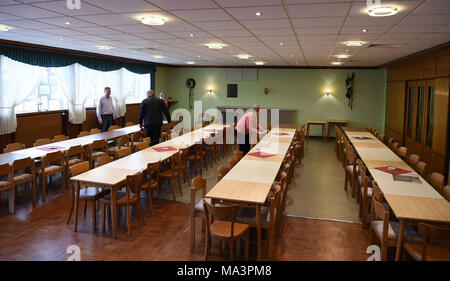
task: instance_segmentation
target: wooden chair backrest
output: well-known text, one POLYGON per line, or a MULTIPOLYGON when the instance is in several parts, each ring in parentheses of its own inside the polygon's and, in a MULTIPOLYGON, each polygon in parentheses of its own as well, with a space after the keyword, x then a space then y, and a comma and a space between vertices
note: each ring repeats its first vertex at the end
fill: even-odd
POLYGON ((139 142, 136 146, 137 151, 138 151, 148 148, 150 144, 149 142, 139 142))
POLYGON ((89 146, 90 152, 92 152, 94 150, 100 150, 104 152, 106 152, 107 145, 107 141, 104 139, 100 140, 96 140, 92 142, 89 146))
POLYGON ((64 135, 56 135, 52 140, 52 142, 57 142, 67 140, 69 139, 69 137, 64 135))
POLYGON ((378 201, 379 202, 383 202, 383 197, 384 197, 383 193, 376 182, 373 179, 372 184, 373 195, 378 201))
POLYGON ((238 159, 235 157, 230 157, 229 159, 228 157, 228 161, 229 165, 233 168, 238 162, 238 159))
POLYGON ((36 141, 33 145, 34 147, 44 145, 50 144, 51 142, 52 141, 48 138, 43 138, 36 140, 36 141))
POLYGON ((64 153, 61 151, 56 151, 47 154, 42 158, 42 162, 45 163, 50 163, 59 162, 61 166, 64 159, 64 153))
POLYGON ((10 175, 12 172, 12 167, 7 163, 5 164, 0 165, 0 176, 10 175))
POLYGON ((80 145, 76 145, 78 146, 73 146, 69 148, 66 152, 66 156, 67 160, 71 160, 69 159, 73 156, 78 156, 80 160, 81 159, 84 159, 84 150, 82 146, 80 145))
POLYGON ((225 165, 220 165, 218 168, 218 181, 220 181, 229 171, 229 167, 231 166, 225 165))
POLYGON ((407 157, 407 161, 411 166, 412 164, 413 168, 415 167, 420 160, 420 159, 419 155, 415 154, 411 154, 407 157))
POLYGON ((385 135, 383 134, 378 137, 380 141, 384 143, 385 141, 385 135))
POLYGON ((179 171, 179 169, 181 166, 182 156, 181 151, 178 152, 173 154, 171 158, 171 163, 170 163, 172 172, 173 171, 179 171))
POLYGON ((416 169, 419 174, 423 177, 426 178, 426 174, 427 174, 426 168, 427 164, 425 162, 421 161, 419 161, 416 165, 416 169))
POLYGON ((234 156, 239 160, 242 159, 243 155, 243 152, 239 150, 235 150, 234 152, 234 156))
POLYGON ((123 147, 119 149, 118 149, 116 153, 116 155, 117 159, 118 159, 122 158, 131 154, 131 147, 123 147))
POLYGON ((89 162, 87 161, 83 161, 85 162, 81 162, 70 167, 69 166, 69 171, 70 177, 72 177, 78 175, 87 171, 89 171, 89 162))
POLYGON ((203 200, 203 202, 205 213, 207 233, 211 233, 210 230, 210 226, 216 216, 222 219, 226 220, 231 221, 231 226, 230 224, 231 230, 231 237, 234 237, 234 225, 236 216, 239 210, 239 206, 237 205, 223 206, 216 206, 209 203, 205 200, 203 200))
POLYGON ((443 188, 442 193, 443 195, 446 200, 450 201, 450 185, 447 185, 443 188))
POLYGON ((78 136, 79 137, 87 136, 91 134, 89 131, 81 131, 78 136))
POLYGON ((25 145, 20 143, 13 143, 6 145, 6 147, 3 152, 6 153, 16 151, 23 149, 25 149, 25 145))
POLYGON ((127 204, 131 203, 130 202, 131 197, 131 193, 133 193, 136 195, 134 196, 139 196, 141 183, 142 181, 143 174, 144 173, 140 172, 134 175, 128 175, 126 178, 125 182, 127 189, 127 204))
POLYGON ((390 137, 388 141, 388 146, 391 147, 393 142, 394 142, 394 138, 392 137, 390 137))
POLYGON ((152 178, 157 182, 159 182, 160 170, 161 163, 158 161, 159 162, 149 163, 147 165, 147 170, 146 170, 150 177, 154 177, 152 178))
POLYGON ((399 147, 396 152, 396 154, 402 157, 406 157, 407 155, 407 151, 408 151, 407 147, 401 146, 403 147, 399 147))
POLYGON ((13 172, 27 168, 36 166, 34 160, 29 157, 28 158, 20 159, 14 161, 12 165, 12 170, 13 172))
POLYGON ((444 227, 436 226, 421 222, 418 226, 419 233, 422 237, 422 244, 421 259, 422 261, 426 260, 426 256, 428 244, 431 242, 435 245, 441 245, 445 248, 448 248, 448 242, 450 239, 450 227, 444 227))
POLYGON ((273 187, 273 193, 271 197, 269 198, 270 218, 270 223, 273 224, 275 223, 275 220, 280 213, 281 211, 281 197, 283 193, 282 191, 283 187, 279 184, 274 184, 273 187))
POLYGON ((381 201, 380 203, 374 196, 372 199, 372 205, 371 220, 379 220, 383 221, 383 231, 382 240, 387 242, 388 236, 390 214, 389 210, 385 210, 384 206, 381 201))
POLYGON ((445 179, 443 175, 439 173, 435 172, 434 172, 429 175, 429 181, 431 185, 438 189, 439 192, 442 192, 442 190, 445 184, 444 181, 445 179))
POLYGON ((97 128, 92 128, 90 131, 91 134, 94 134, 101 133, 101 130, 97 128))
POLYGON ((206 185, 207 181, 206 178, 205 178, 201 176, 196 176, 196 177, 192 179, 193 186, 191 188, 191 211, 194 215, 195 213, 196 197, 196 193, 201 190, 201 194, 202 198, 205 197, 206 193, 206 185))
POLYGON ((97 163, 95 163, 95 168, 102 166, 115 160, 111 157, 107 155, 103 155, 97 158, 97 163))

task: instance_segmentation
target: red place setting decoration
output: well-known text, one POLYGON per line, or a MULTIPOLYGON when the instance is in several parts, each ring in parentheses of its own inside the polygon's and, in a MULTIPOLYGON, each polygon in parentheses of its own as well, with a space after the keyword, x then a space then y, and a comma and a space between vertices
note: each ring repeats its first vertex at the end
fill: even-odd
POLYGON ((216 132, 218 130, 214 129, 204 129, 204 131, 216 132))
POLYGON ((376 167, 375 169, 394 175, 403 174, 412 172, 412 171, 407 170, 396 167, 390 166, 385 166, 381 167, 376 167))
POLYGON ((271 154, 260 152, 255 152, 251 153, 249 153, 247 154, 254 157, 263 158, 267 158, 275 156, 277 154, 271 154))
POLYGON ((169 146, 165 147, 154 147, 152 148, 158 152, 176 151, 177 149, 173 147, 169 146))
POLYGON ((43 147, 37 148, 37 149, 49 152, 56 151, 64 149, 64 147, 58 146, 46 146, 48 147, 43 147))
POLYGON ((373 138, 370 137, 353 137, 356 139, 363 140, 368 140, 373 138))
POLYGON ((286 135, 290 135, 287 133, 272 133, 275 135, 281 135, 279 136, 286 135))

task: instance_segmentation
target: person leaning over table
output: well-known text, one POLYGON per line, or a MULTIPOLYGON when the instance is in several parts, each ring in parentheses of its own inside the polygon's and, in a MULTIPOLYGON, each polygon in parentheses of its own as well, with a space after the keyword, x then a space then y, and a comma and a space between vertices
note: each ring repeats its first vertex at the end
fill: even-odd
POLYGON ((102 132, 103 132, 107 131, 112 124, 112 122, 116 120, 115 112, 113 103, 113 99, 110 97, 111 93, 111 91, 110 87, 105 87, 104 90, 105 95, 100 98, 98 104, 96 111, 98 120, 99 124, 100 122, 102 132))
POLYGON ((139 112, 138 118, 140 127, 145 127, 147 137, 150 137, 151 142, 151 146, 158 144, 159 142, 162 124, 163 124, 162 118, 162 114, 164 114, 169 124, 171 121, 171 117, 169 112, 163 100, 156 97, 153 90, 149 90, 147 93, 147 98, 142 101, 139 112))
POLYGON ((254 110, 250 110, 246 113, 242 117, 238 122, 235 128, 237 132, 237 139, 239 146, 239 150, 243 152, 243 155, 246 155, 250 150, 250 137, 254 138, 258 133, 262 134, 267 133, 266 129, 262 128, 258 123, 258 115, 261 107, 258 103, 251 108, 254 110), (259 133, 258 131, 259 128, 259 133))

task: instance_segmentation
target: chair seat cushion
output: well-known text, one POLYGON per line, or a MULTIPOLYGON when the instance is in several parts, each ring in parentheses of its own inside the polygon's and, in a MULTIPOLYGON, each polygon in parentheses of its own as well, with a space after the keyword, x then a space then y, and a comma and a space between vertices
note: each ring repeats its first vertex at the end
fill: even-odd
MULTIPOLYGON (((426 255, 425 260, 430 261, 450 261, 450 246, 446 245, 440 245, 428 244, 426 250, 426 255)), ((421 260, 422 244, 420 243, 408 242, 404 242, 404 250, 415 260, 421 260)))
MULTIPOLYGON (((116 192, 116 201, 117 205, 126 205, 127 201, 127 192, 117 191, 116 192)), ((100 201, 105 204, 111 204, 111 200, 112 196, 113 195, 109 194, 105 196, 100 200, 100 201)), ((133 193, 131 193, 130 196, 130 203, 134 202, 137 198, 137 196, 133 193)))
POLYGON ((25 173, 18 175, 14 177, 13 176, 13 181, 15 182, 19 182, 28 180, 32 180, 33 179, 33 175, 30 173, 25 173))
POLYGON ((176 176, 178 173, 178 171, 174 170, 176 171, 174 171, 170 169, 166 170, 165 170, 161 172, 160 173, 160 177, 169 177, 176 176))
POLYGON ((97 199, 102 197, 107 194, 106 190, 101 189, 101 188, 90 187, 86 187, 80 190, 80 192, 79 197, 80 195, 80 200, 88 200, 97 199))
MULTIPOLYGON (((369 187, 368 189, 367 187, 367 197, 370 198, 372 197, 372 192, 373 194, 372 190, 373 189, 369 187)), ((364 190, 363 186, 362 188, 361 186, 361 194, 363 194, 364 190)))
POLYGON ((68 165, 71 166, 72 166, 79 163, 83 162, 83 160, 78 158, 72 158, 74 159, 70 159, 68 162, 68 165))
MULTIPOLYGON (((421 236, 410 226, 405 226, 404 233, 404 241, 415 242, 420 243, 422 240, 421 236)), ((389 222, 388 237, 389 240, 397 240, 398 235, 400 226, 399 222, 391 222, 393 221, 389 222)), ((378 237, 382 237, 383 231, 383 221, 379 220, 376 220, 371 222, 372 228, 374 230, 378 237)))
POLYGON ((91 155, 92 158, 97 158, 101 156, 107 155, 108 154, 102 151, 96 151, 98 152, 93 152, 91 155))
MULTIPOLYGON (((236 221, 243 222, 243 223, 256 224, 256 208, 241 207, 239 210, 238 217, 237 215, 236 221)), ((270 208, 266 206, 262 206, 261 209, 261 222, 264 223, 264 222, 268 223, 270 220, 270 208)))
MULTIPOLYGON (((58 165, 50 165, 44 168, 44 170, 45 173, 51 173, 55 172, 59 170, 61 170, 62 167, 58 165)), ((42 173, 42 168, 39 168, 38 171, 38 173, 42 173)))
POLYGON ((10 185, 11 185, 11 182, 3 180, 0 180, 0 188, 10 185))
MULTIPOLYGON (((215 235, 222 237, 231 237, 231 221, 215 220, 210 226, 210 231, 215 235)), ((234 236, 239 236, 248 231, 249 227, 247 224, 246 224, 235 222, 234 225, 234 236)))

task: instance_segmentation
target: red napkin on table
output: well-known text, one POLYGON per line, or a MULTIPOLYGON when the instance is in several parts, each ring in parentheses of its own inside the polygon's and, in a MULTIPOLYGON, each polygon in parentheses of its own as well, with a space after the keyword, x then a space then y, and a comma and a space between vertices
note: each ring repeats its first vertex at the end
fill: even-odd
POLYGON ((290 135, 287 133, 272 133, 275 135, 290 135))
POLYGON ((49 152, 54 151, 56 151, 64 149, 64 147, 58 146, 49 146, 45 147, 36 148, 38 149, 49 152))
POLYGON ((249 155, 260 158, 266 158, 275 156, 277 154, 271 154, 259 152, 252 152, 254 153, 249 153, 249 155))
POLYGON ((395 168, 395 170, 389 170, 390 167, 392 167, 393 166, 385 166, 383 167, 378 167, 374 168, 384 172, 394 175, 401 174, 409 173, 413 171, 405 170, 400 168, 394 167, 392 168, 395 168))
POLYGON ((157 151, 158 152, 162 152, 173 151, 177 150, 176 148, 168 146, 169 147, 154 147, 153 149, 157 151))
POLYGON ((218 130, 214 129, 204 129, 204 131, 208 131, 215 132, 218 130))
POLYGON ((370 137, 353 137, 356 139, 363 140, 368 140, 373 138, 370 137))

